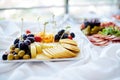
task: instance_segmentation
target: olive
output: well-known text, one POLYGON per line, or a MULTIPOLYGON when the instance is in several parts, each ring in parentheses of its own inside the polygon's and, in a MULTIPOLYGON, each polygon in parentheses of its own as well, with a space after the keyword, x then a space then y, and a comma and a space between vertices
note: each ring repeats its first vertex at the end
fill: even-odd
POLYGON ((25 51, 24 50, 20 50, 18 53, 19 58, 20 57, 23 57, 25 53, 25 51))
POLYGON ((90 35, 90 26, 87 26, 86 28, 81 31, 86 35, 90 35))
POLYGON ((8 54, 3 54, 2 57, 3 60, 7 60, 7 58, 8 54))
POLYGON ((19 58, 19 57, 16 53, 14 56, 15 61, 16 60, 20 59, 19 58))
POLYGON ((15 48, 14 52, 15 51, 17 53, 21 50, 19 48, 15 48))
POLYGON ((15 48, 14 44, 13 46, 12 44, 10 47, 11 50, 14 50, 15 48))
POLYGON ((23 56, 23 59, 30 59, 30 55, 26 54, 23 56))
POLYGON ((13 53, 15 51, 11 49, 10 48, 10 53, 13 53))
POLYGON ((9 55, 8 53, 7 59, 9 60, 13 60, 14 56, 14 55, 10 53, 9 55))

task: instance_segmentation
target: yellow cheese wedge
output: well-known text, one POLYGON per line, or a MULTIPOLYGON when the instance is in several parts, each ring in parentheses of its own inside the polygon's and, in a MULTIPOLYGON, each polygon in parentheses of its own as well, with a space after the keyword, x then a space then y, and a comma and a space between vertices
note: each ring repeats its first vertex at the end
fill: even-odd
POLYGON ((42 60, 46 60, 51 59, 43 54, 37 54, 36 59, 42 60))
POLYGON ((31 58, 36 58, 36 49, 35 44, 31 44, 30 47, 31 54, 31 58))
POLYGON ((39 43, 35 43, 36 47, 36 52, 37 54, 41 54, 42 52, 42 48, 40 44, 39 43))

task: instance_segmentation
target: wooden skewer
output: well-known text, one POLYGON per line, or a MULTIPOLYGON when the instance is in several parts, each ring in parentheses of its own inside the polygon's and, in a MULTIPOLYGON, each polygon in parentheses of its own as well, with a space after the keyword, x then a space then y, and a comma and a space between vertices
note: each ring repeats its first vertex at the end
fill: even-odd
POLYGON ((39 23, 40 17, 37 18, 38 24, 39 29, 40 28, 40 24, 39 23))
MULTIPOLYGON (((48 23, 49 22, 45 22, 44 25, 43 37, 43 39, 45 38, 46 30, 46 26, 48 23)), ((43 41, 43 42, 44 42, 45 41, 43 41)))
POLYGON ((22 22, 21 26, 20 35, 21 35, 20 40, 24 40, 22 38, 23 26, 23 18, 21 18, 21 22, 22 22))
POLYGON ((52 17, 53 29, 54 30, 53 33, 57 32, 56 31, 56 25, 55 16, 54 13, 52 17))
POLYGON ((67 26, 65 30, 65 31, 60 38, 61 40, 63 36, 67 30, 70 31, 68 29, 72 27, 68 26, 67 26))

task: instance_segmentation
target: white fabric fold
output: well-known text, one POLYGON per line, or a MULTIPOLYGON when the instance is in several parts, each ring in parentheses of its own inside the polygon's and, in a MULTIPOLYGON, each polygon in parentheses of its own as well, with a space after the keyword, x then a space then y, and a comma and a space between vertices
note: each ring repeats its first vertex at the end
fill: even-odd
MULTIPOLYGON (((102 48, 93 46, 85 37, 80 31, 79 26, 80 25, 73 23, 75 22, 70 22, 72 21, 71 17, 70 19, 66 19, 70 17, 67 16, 59 25, 63 25, 61 28, 64 26, 67 26, 68 24, 72 26, 71 29, 72 32, 75 32, 77 38, 74 39, 77 40, 79 44, 78 45, 80 48, 81 53, 80 56, 80 60, 69 61, 59 62, 41 62, 19 63, 0 63, 0 79, 3 80, 120 80, 120 75, 119 77, 120 71, 120 63, 119 44, 117 45, 111 45, 107 47, 102 48), (69 21, 64 21, 67 20, 69 21), (7 74, 7 78, 6 76, 7 74)), ((20 23, 15 24, 17 23, 6 21, 0 21, 0 35, 4 35, 0 37, 0 48, 1 50, 6 49, 8 48, 11 43, 12 45, 13 40, 18 36, 20 35, 20 23)), ((27 29, 31 29, 33 33, 34 32, 41 30, 43 29, 39 27, 37 23, 24 23, 24 31, 27 29), (37 29, 38 27, 39 29, 37 29)), ((3 52, 0 53, 1 55, 3 52)))

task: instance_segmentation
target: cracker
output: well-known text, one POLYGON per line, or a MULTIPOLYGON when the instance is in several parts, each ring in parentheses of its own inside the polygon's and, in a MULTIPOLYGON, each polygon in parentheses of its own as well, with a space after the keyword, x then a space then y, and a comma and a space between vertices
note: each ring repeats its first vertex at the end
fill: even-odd
POLYGON ((76 53, 80 52, 80 49, 76 46, 68 44, 63 44, 65 43, 61 44, 63 47, 71 51, 76 53))
POLYGON ((59 40, 60 43, 64 43, 73 45, 77 46, 77 45, 76 41, 69 39, 63 39, 59 40))

